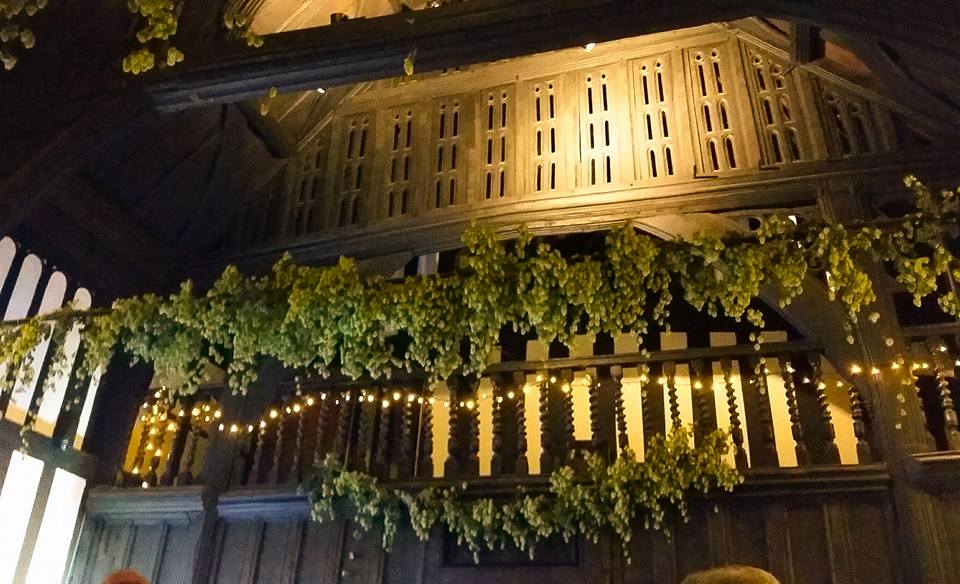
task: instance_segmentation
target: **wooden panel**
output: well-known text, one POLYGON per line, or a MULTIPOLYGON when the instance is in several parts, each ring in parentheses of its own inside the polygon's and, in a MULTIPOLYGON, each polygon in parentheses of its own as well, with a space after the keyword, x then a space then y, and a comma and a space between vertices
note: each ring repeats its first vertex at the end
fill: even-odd
POLYGON ((157 574, 151 582, 158 584, 187 584, 193 581, 194 565, 194 560, 201 533, 202 525, 198 523, 167 526, 167 534, 164 540, 165 544, 160 559, 157 574))

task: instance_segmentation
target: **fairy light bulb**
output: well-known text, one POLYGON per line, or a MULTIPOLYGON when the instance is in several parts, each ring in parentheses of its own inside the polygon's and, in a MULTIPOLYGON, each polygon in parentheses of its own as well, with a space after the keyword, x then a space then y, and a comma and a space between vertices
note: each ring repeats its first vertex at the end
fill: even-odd
POLYGON ((875 375, 879 375, 881 373, 880 369, 874 366, 874 367, 871 368, 871 374, 877 376, 875 375))
POLYGON ((507 398, 512 400, 513 399, 515 398, 515 392, 511 390, 512 391, 508 391, 507 396, 507 398))
POLYGON ((273 409, 269 411, 269 416, 271 419, 275 419, 279 416, 279 412, 277 410, 273 409))
POLYGON ((200 409, 195 407, 191 411, 191 415, 195 417, 200 415, 200 409))
POLYGON ((312 397, 308 397, 306 401, 307 406, 313 406, 315 402, 314 398, 312 397))
POLYGON ((268 422, 261 420, 259 424, 259 427, 262 429, 266 428, 268 422))
POLYGON ((466 408, 469 410, 475 409, 474 408, 476 404, 473 400, 468 400, 466 403, 466 408))
POLYGON ((564 393, 568 393, 571 391, 571 387, 570 383, 564 383, 561 388, 562 392, 564 393))
POLYGON ((294 404, 293 408, 293 412, 298 413, 301 411, 301 407, 300 404, 294 404))
POLYGON ((698 390, 703 388, 703 385, 701 381, 697 380, 696 382, 695 380, 693 387, 698 390))
POLYGON ((557 382, 557 378, 555 376, 551 376, 550 378, 550 382, 551 384, 555 384, 557 382))
POLYGON ((858 375, 862 372, 862 368, 858 365, 853 363, 850 367, 850 373, 854 375, 858 375))
POLYGON ((401 397, 401 393, 399 391, 395 391, 394 393, 393 391, 392 397, 394 401, 399 401, 401 397))
POLYGON ((384 399, 383 401, 382 399, 381 406, 384 408, 388 408, 390 405, 390 401, 386 399, 384 399))
POLYGON ((239 431, 237 424, 231 424, 230 429, 230 433, 235 434, 239 431))

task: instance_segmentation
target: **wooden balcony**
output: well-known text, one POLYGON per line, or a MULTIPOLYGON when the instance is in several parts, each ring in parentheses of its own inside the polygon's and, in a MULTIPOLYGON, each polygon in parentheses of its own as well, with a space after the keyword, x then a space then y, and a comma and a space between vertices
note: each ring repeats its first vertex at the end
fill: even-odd
MULTIPOLYGON (((141 424, 133 434, 137 452, 118 483, 147 489, 94 489, 89 498, 95 528, 80 545, 91 550, 112 533, 130 538, 130 561, 168 581, 190 571, 209 582, 237 582, 254 573, 257 581, 296 582, 509 582, 519 565, 559 582, 593 582, 600 573, 613 573, 626 582, 673 582, 689 571, 718 563, 739 562, 768 566, 777 574, 796 573, 801 581, 833 574, 837 582, 855 582, 869 573, 875 582, 895 582, 899 569, 890 514, 893 503, 890 476, 873 449, 869 418, 859 391, 826 363, 816 342, 796 341, 723 345, 715 334, 715 347, 669 348, 678 342, 664 337, 661 350, 648 353, 613 351, 623 343, 597 343, 590 355, 500 362, 476 379, 458 378, 436 387, 415 375, 399 376, 383 384, 332 379, 310 383, 280 383, 243 424, 231 415, 229 399, 208 387, 194 403, 184 403, 183 423, 156 442, 171 453, 154 456, 145 449, 141 424), (472 492, 493 497, 544 489, 550 471, 564 464, 577 465, 588 450, 612 458, 628 446, 641 456, 649 439, 677 422, 693 426, 695 441, 716 427, 731 431, 730 461, 744 472, 747 482, 732 493, 693 496, 690 523, 672 521, 670 538, 637 527, 627 565, 613 540, 556 542, 543 545, 534 558, 509 550, 481 554, 479 570, 468 553, 442 534, 420 544, 408 528, 402 529, 392 552, 382 552, 376 532, 354 540, 348 512, 332 523, 318 524, 309 519, 310 503, 296 488, 313 464, 328 455, 400 488, 469 484, 472 492), (194 563, 177 567, 168 557, 175 533, 177 544, 194 551, 194 563), (222 491, 205 484, 218 459, 230 483, 222 491), (152 542, 165 533, 159 556, 147 556, 152 542), (411 569, 424 572, 410 581, 411 569)), ((102 558, 69 581, 94 582, 114 564, 102 558)), ((149 421, 152 402, 143 409, 149 421)))

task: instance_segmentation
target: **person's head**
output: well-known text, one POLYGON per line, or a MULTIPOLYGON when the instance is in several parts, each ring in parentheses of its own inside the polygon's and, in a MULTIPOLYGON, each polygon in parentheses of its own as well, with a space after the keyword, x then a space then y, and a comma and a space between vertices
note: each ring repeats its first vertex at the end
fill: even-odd
POLYGON ((746 566, 733 565, 712 569, 688 575, 680 584, 779 584, 778 580, 770 573, 762 569, 746 566))
POLYGON ((135 571, 131 570, 120 570, 109 575, 103 582, 103 584, 149 584, 148 581, 135 571))

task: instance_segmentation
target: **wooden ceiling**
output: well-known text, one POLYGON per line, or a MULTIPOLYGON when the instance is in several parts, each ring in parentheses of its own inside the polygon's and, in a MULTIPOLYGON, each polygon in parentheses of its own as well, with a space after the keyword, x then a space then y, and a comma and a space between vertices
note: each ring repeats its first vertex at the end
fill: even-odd
MULTIPOLYGON (((474 0, 420 12, 381 16, 404 9, 394 0, 265 0, 254 23, 260 32, 276 32, 261 49, 248 49, 236 41, 212 38, 184 15, 183 39, 188 60, 176 68, 135 79, 120 73, 119 61, 130 46, 132 23, 108 1, 64 0, 37 17, 38 45, 11 73, 0 73, 0 88, 5 106, 0 112, 0 231, 19 234, 65 266, 88 272, 98 285, 121 294, 163 286, 174 263, 218 248, 238 206, 274 176, 284 162, 329 122, 338 103, 371 81, 401 74, 403 57, 415 46, 418 71, 491 60, 743 16, 734 26, 790 51, 795 61, 851 79, 929 121, 922 130, 956 136, 960 123, 960 41, 957 11, 942 10, 932 19, 928 7, 883 0, 861 10, 851 3, 747 1, 650 2, 641 13, 633 0, 474 0), (283 90, 264 117, 258 102, 271 85, 283 90), (335 11, 365 17, 325 27, 335 11)), ((210 8, 207 2, 187 6, 210 8)))

